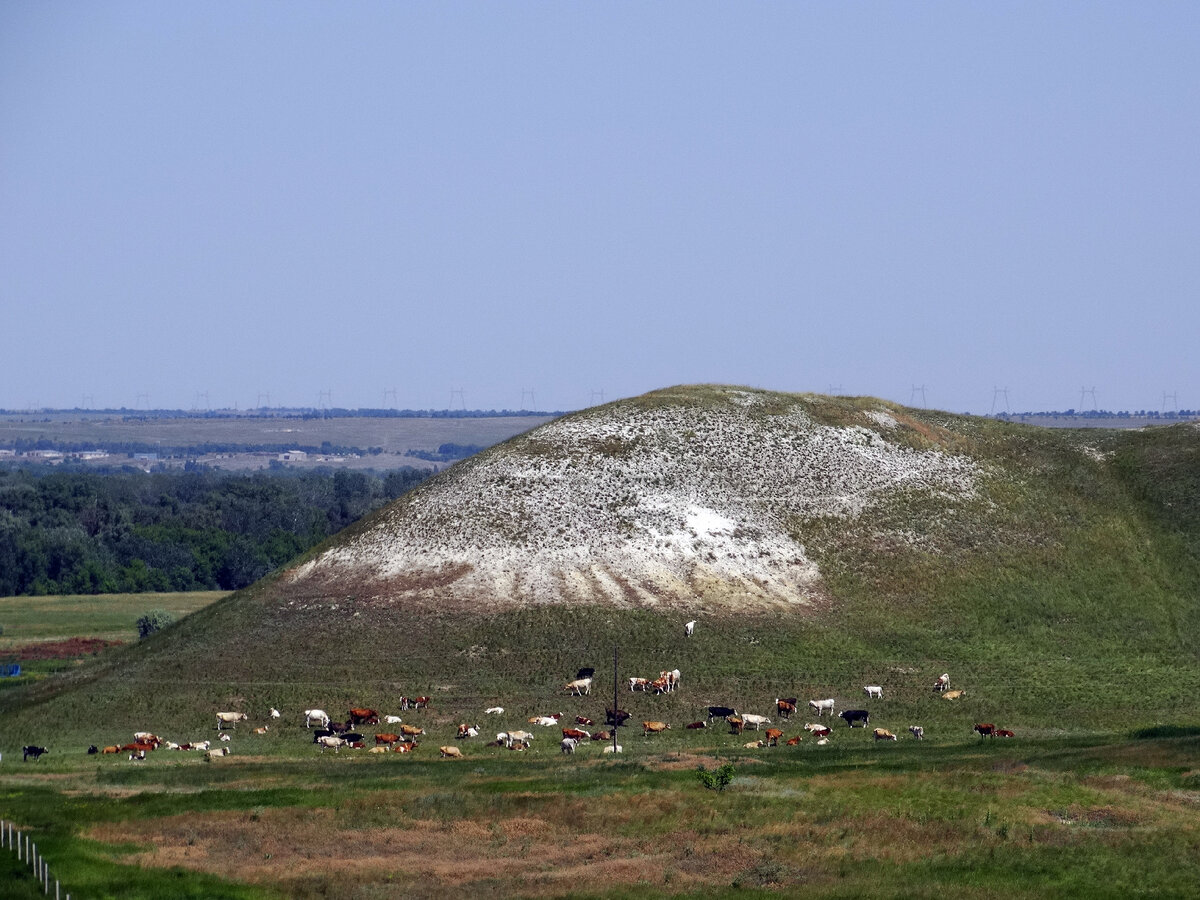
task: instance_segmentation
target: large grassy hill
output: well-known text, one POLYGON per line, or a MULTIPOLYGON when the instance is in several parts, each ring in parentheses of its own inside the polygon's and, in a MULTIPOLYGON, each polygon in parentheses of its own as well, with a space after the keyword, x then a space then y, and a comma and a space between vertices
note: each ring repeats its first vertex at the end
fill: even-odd
POLYGON ((866 706, 893 731, 920 720, 929 734, 969 734, 971 721, 999 721, 1026 734, 1115 729, 1200 719, 1200 429, 1188 424, 1135 432, 1048 430, 897 406, 871 398, 835 398, 704 386, 671 389, 577 413, 502 444, 458 466, 306 555, 288 570, 218 602, 144 642, 66 675, 2 695, 5 753, 28 741, 114 741, 137 727, 201 736, 216 709, 246 710, 258 721, 274 705, 295 721, 299 710, 317 705, 336 713, 353 704, 392 710, 401 694, 434 696, 431 725, 480 720, 484 706, 507 706, 511 724, 532 711, 585 712, 600 720, 616 648, 621 678, 680 668, 682 690, 662 698, 622 691, 621 702, 636 715, 676 723, 665 745, 690 739, 678 730, 711 702, 767 713, 775 697, 837 697, 839 708, 866 706), (597 694, 576 702, 560 688, 584 664, 597 668, 597 694), (952 704, 934 698, 929 683, 944 670, 968 696, 952 704), (862 695, 867 683, 884 686, 884 706, 862 695), (682 624, 696 618, 695 636, 685 639, 682 624))

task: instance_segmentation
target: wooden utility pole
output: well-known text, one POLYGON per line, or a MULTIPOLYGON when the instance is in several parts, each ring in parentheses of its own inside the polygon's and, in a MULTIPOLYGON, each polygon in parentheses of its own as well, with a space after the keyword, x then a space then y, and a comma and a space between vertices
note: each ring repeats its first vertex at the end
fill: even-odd
POLYGON ((613 695, 613 749, 614 757, 617 753, 618 741, 618 730, 620 717, 618 711, 618 648, 614 644, 613 695))

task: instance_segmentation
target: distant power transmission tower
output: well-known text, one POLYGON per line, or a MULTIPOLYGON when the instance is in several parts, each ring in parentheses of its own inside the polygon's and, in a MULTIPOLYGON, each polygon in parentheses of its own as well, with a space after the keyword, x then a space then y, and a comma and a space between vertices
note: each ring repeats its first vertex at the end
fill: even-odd
POLYGON ((605 393, 603 389, 591 390, 591 405, 596 405, 597 396, 599 399, 599 403, 602 404, 605 402, 605 393))
POLYGON ((146 404, 144 408, 149 409, 149 394, 144 392, 136 394, 135 404, 135 408, 142 408, 142 403, 146 404))
POLYGON ((81 408, 86 409, 91 408, 94 403, 94 397, 90 394, 83 394, 81 400, 81 408))
POLYGON ((1093 404, 1092 409, 1094 410, 1098 409, 1098 403, 1096 395, 1096 387, 1094 386, 1090 388, 1082 387, 1081 388, 1080 410, 1084 410, 1084 402, 1087 395, 1091 395, 1093 404))
POLYGON ((457 395, 461 405, 461 408, 465 411, 466 407, 464 390, 460 388, 458 389, 451 389, 450 394, 450 408, 454 409, 454 400, 457 395))
POLYGON ((832 384, 828 385, 827 394, 831 396, 835 396, 840 395, 843 389, 842 385, 835 385, 832 384))
POLYGON ((923 384, 919 386, 913 384, 910 396, 910 406, 912 405, 918 392, 921 397, 921 405, 923 408, 927 406, 926 395, 926 386, 923 384))
POLYGON ((260 392, 257 396, 257 401, 256 405, 260 409, 266 408, 270 406, 270 396, 269 392, 260 392))
POLYGON ((1163 392, 1162 408, 1162 412, 1173 411, 1178 411, 1178 406, 1177 393, 1172 392, 1172 393, 1163 392), (1168 399, 1170 399, 1172 405, 1168 408, 1167 403, 1168 399))
POLYGON ((208 392, 195 392, 193 410, 203 410, 207 411, 209 407, 209 397, 208 392))
POLYGON ((522 388, 521 399, 521 409, 536 409, 536 402, 533 388, 526 390, 527 389, 522 388), (530 405, 525 407, 525 399, 528 395, 530 405))
POLYGON ((1004 411, 1007 415, 1011 412, 1009 406, 1008 387, 1002 389, 994 387, 991 414, 995 414, 997 399, 1002 396, 1004 400, 1004 411))
POLYGON ((396 388, 385 388, 383 392, 383 408, 394 408, 398 405, 398 397, 396 388), (392 402, 391 407, 388 406, 388 401, 390 395, 392 402))
POLYGON ((331 390, 323 390, 319 392, 318 407, 322 409, 327 409, 332 405, 331 394, 331 390))

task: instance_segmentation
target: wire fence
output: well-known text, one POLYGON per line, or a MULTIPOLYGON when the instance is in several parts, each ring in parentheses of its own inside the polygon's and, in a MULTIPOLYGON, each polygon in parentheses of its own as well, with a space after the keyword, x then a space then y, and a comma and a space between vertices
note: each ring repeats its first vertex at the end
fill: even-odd
MULTIPOLYGON (((31 869, 45 895, 50 896, 52 876, 48 862, 40 853, 36 843, 32 841, 30 835, 17 829, 14 823, 6 820, 0 820, 0 849, 6 849, 15 853, 18 861, 31 869)), ((53 878, 53 895, 56 900, 70 900, 70 893, 63 894, 60 882, 57 878, 53 878)))

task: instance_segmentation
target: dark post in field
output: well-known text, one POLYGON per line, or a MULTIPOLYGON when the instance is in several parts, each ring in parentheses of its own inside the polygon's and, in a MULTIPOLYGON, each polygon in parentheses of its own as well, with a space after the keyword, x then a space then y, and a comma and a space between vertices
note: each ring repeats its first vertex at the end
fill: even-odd
POLYGON ((614 757, 617 753, 619 721, 618 708, 618 648, 614 644, 614 673, 613 688, 614 692, 613 699, 613 749, 614 757))

